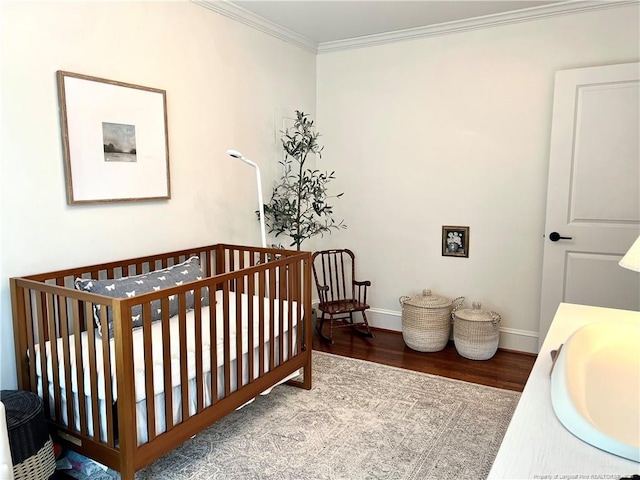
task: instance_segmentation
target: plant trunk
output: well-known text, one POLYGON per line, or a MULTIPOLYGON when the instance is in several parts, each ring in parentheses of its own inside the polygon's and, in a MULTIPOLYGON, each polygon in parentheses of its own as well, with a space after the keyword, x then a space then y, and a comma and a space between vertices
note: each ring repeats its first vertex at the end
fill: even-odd
POLYGON ((296 220, 296 232, 298 236, 296 243, 297 251, 301 250, 300 230, 301 224, 301 211, 302 207, 301 203, 302 197, 302 192, 301 185, 303 176, 303 170, 304 164, 306 160, 307 153, 305 153, 304 156, 299 163, 299 173, 298 177, 299 181, 298 186, 298 201, 297 205, 298 205, 296 220))

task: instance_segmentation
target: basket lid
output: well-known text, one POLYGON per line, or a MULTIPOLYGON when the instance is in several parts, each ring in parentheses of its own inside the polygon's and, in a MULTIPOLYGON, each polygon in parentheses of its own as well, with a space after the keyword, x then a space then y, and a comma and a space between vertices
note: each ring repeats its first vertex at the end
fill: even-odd
POLYGON ((444 297, 432 294, 431 290, 427 289, 424 289, 421 295, 401 297, 401 305, 408 305, 425 308, 444 308, 452 305, 452 301, 444 297))
POLYGON ((454 312, 455 316, 463 320, 479 322, 491 322, 496 323, 500 321, 500 315, 495 312, 491 311, 481 310, 481 302, 472 302, 472 309, 461 309, 454 312))

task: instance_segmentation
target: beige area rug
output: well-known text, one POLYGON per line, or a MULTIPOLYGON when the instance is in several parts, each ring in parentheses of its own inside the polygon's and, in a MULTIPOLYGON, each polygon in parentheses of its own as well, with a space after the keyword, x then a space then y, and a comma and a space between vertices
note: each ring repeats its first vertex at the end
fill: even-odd
MULTIPOLYGON (((284 385, 275 388, 270 395, 257 398, 253 403, 229 415, 137 474, 136 479, 172 480, 201 479, 276 479, 280 480, 335 479, 394 479, 413 480, 434 479, 477 480, 486 478, 519 398, 519 393, 434 376, 314 351, 314 383, 311 391, 284 385)), ((108 471, 102 478, 113 478, 108 471)))
POLYGON ((518 393, 395 368, 314 351, 314 387, 308 391, 285 385, 275 388, 271 394, 226 417, 180 447, 137 474, 139 479, 289 479, 293 480, 316 479, 481 479, 486 478, 519 398, 518 393))

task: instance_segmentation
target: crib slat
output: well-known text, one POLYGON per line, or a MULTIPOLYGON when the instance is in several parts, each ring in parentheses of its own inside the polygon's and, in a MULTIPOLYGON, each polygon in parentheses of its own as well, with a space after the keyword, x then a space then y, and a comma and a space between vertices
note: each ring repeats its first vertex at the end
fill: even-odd
MULTIPOLYGON (((90 391, 91 409, 93 424, 93 438, 99 441, 100 437, 100 415, 98 398, 96 355, 95 335, 93 330, 89 330, 87 335, 88 341, 88 354, 90 377, 90 391)), ((107 323, 107 309, 103 305, 100 311, 100 319, 101 325, 107 323)), ((88 319, 91 315, 91 305, 87 303, 85 305, 85 314, 88 319)), ((84 401, 84 399, 80 399, 80 401, 84 401)))
POLYGON ((117 299, 112 302, 115 340, 114 344, 116 351, 116 374, 118 379, 117 386, 118 410, 119 454, 117 467, 120 471, 123 478, 133 479, 135 470, 134 459, 138 444, 137 434, 138 428, 138 421, 136 412, 134 352, 133 332, 131 326, 132 306, 128 299, 117 299))
POLYGON ((183 423, 189 416, 189 395, 188 397, 189 384, 187 364, 187 339, 186 316, 186 300, 185 295, 182 291, 178 296, 179 306, 179 328, 180 350, 180 376, 181 396, 182 418, 183 423))
POLYGON ((245 255, 245 250, 241 249, 238 249, 238 254, 239 260, 238 264, 239 264, 238 268, 239 270, 244 269, 245 262, 245 258, 244 253, 245 255))
MULTIPOLYGON (((69 320, 67 308, 67 303, 65 298, 58 298, 59 309, 60 313, 60 334, 62 339, 63 361, 65 366, 64 371, 64 379, 65 391, 67 400, 66 403, 67 423, 69 426, 73 425, 74 413, 73 391, 71 377, 71 358, 70 353, 69 330, 68 324, 69 320)), ((62 417, 60 420, 62 424, 62 417)))
POLYGON ((215 251, 215 272, 216 276, 225 272, 225 251, 223 246, 219 245, 215 251))
MULTIPOLYGON (((311 259, 309 255, 304 261, 305 265, 304 270, 304 283, 303 287, 304 294, 303 299, 305 307, 304 315, 310 315, 310 311, 312 299, 312 292, 311 259)), ((304 382, 305 388, 310 389, 312 384, 312 358, 309 356, 305 370, 305 374, 304 382)), ((307 331, 304 341, 304 348, 310 352, 312 349, 312 332, 307 331)), ((305 325, 310 325, 312 321, 308 320, 305 325)))
MULTIPOLYGON (((307 332, 306 324, 302 315, 311 317, 313 315, 311 310, 303 312, 303 305, 307 305, 306 300, 306 288, 305 265, 303 261, 299 261, 297 264, 300 271, 296 277, 297 281, 296 295, 297 305, 297 353, 300 354, 304 350, 303 345, 306 345, 306 340, 308 333, 312 338, 313 334, 313 331, 307 332)), ((312 325, 310 321, 308 325, 312 325)))
POLYGON ((29 363, 29 371, 30 387, 31 391, 37 392, 37 383, 36 366, 35 351, 33 327, 33 319, 31 297, 31 290, 26 289, 23 291, 24 309, 25 319, 27 334, 27 354, 30 355, 28 365, 29 363))
POLYGON ((287 312, 287 326, 288 330, 287 341, 287 358, 290 359, 293 353, 293 318, 294 310, 291 301, 294 301, 294 284, 297 274, 297 264, 292 264, 288 266, 288 276, 287 287, 288 285, 287 299, 289 300, 287 312))
MULTIPOLYGON (((85 317, 85 310, 86 309, 83 308, 79 309, 79 314, 80 326, 81 330, 77 330, 75 331, 79 333, 86 330, 87 330, 87 321, 85 317)), ((89 319, 89 324, 90 326, 93 320, 91 316, 89 319)))
MULTIPOLYGON (((104 420, 106 430, 107 444, 109 440, 110 419, 113 415, 108 393, 111 389, 110 384, 111 377, 109 352, 108 345, 105 353, 104 343, 109 341, 108 324, 108 308, 103 304, 99 312, 100 324, 100 328, 90 323, 91 328, 87 330, 88 337, 90 372, 91 372, 91 365, 95 365, 95 373, 90 374, 90 381, 94 435, 94 440, 102 442, 102 432, 100 431, 104 420), (100 411, 100 396, 99 398, 100 384, 104 387, 105 396, 104 401, 105 412, 100 411), (98 368, 102 366, 102 382, 98 383, 98 368), (98 364, 98 352, 100 348, 102 351, 102 365, 98 364), (98 333, 98 339, 96 342, 96 333, 98 333), (95 379, 95 387, 93 383, 95 379)), ((92 323, 94 316, 90 316, 92 323)))
POLYGON ((193 290, 194 300, 194 309, 195 325, 194 329, 195 339, 196 383, 196 410, 198 413, 202 411, 204 407, 204 384, 203 353, 202 322, 202 310, 201 291, 199 288, 193 290))
POLYGON ((278 364, 281 365, 284 361, 284 328, 284 291, 285 293, 287 288, 286 281, 286 268, 283 266, 278 268, 279 274, 279 280, 280 290, 278 293, 278 336, 279 356, 279 360, 278 364))
POLYGON ((298 260, 288 266, 288 283, 289 281, 288 304, 288 360, 298 354, 297 343, 298 339, 302 335, 302 331, 300 319, 297 313, 297 309, 301 302, 299 291, 299 277, 300 273, 298 260))
MULTIPOLYGON (((72 303, 74 329, 76 372, 76 378, 79 409, 80 429, 81 433, 88 436, 87 423, 87 416, 85 400, 84 380, 82 372, 83 368, 81 326, 80 311, 84 311, 84 309, 80 309, 80 302, 73 298, 72 303)), ((75 429, 75 423, 72 421, 69 422, 69 427, 75 429)), ((73 402, 73 392, 70 396, 73 402)))
POLYGON ((53 377, 51 380, 52 384, 52 396, 51 401, 53 402, 55 419, 59 421, 62 417, 62 410, 60 406, 60 402, 56 401, 59 397, 60 379, 60 363, 58 355, 58 338, 56 334, 55 313, 53 302, 53 294, 46 293, 45 307, 43 312, 44 316, 44 322, 49 333, 49 344, 51 348, 51 373, 53 377))
POLYGON ((291 303, 293 294, 292 285, 292 279, 294 264, 290 264, 285 266, 286 278, 286 283, 285 304, 287 308, 287 314, 284 318, 285 325, 287 332, 287 336, 282 338, 284 344, 286 339, 286 353, 285 358, 288 359, 291 357, 291 346, 293 330, 292 327, 292 316, 293 306, 291 303))
MULTIPOLYGON (((304 340, 306 333, 305 324, 302 317, 302 311, 304 303, 302 288, 304 284, 303 279, 304 268, 302 262, 298 261, 296 263, 297 271, 295 275, 295 290, 296 309, 295 322, 296 328, 295 353, 299 355, 302 351, 300 346, 304 340)), ((312 316, 312 311, 305 312, 305 315, 312 316)))
POLYGON ((204 254, 204 262, 201 261, 201 267, 206 278, 212 276, 211 266, 212 264, 212 257, 211 250, 207 250, 204 254))
POLYGON ((148 439, 151 440, 156 437, 155 424, 155 410, 153 372, 153 367, 151 329, 151 302, 145 302, 142 306, 142 325, 145 374, 145 393, 147 420, 147 427, 148 439))
POLYGON ((165 406, 165 413, 166 431, 168 432, 174 426, 173 417, 172 373, 171 366, 171 354, 170 349, 171 341, 169 317, 169 301, 168 297, 162 297, 161 302, 162 339, 163 345, 163 387, 165 406))
POLYGON ((54 413, 56 421, 61 421, 62 416, 61 407, 61 392, 60 385, 59 364, 56 323, 54 303, 54 299, 52 294, 46 293, 46 314, 45 314, 47 321, 50 341, 52 374, 53 378, 52 383, 53 396, 52 400, 54 404, 54 413))
POLYGON ((269 268, 269 294, 268 292, 269 300, 269 360, 268 371, 272 370, 275 366, 275 346, 276 342, 275 337, 275 321, 276 323, 275 313, 276 280, 277 273, 276 268, 269 268))
POLYGON ((103 362, 105 397, 106 423, 107 442, 109 446, 114 447, 115 445, 115 431, 114 418, 112 406, 114 405, 113 398, 113 385, 110 350, 110 342, 108 330, 108 323, 104 321, 101 321, 101 343, 103 355, 103 362))
POLYGON ((300 293, 301 284, 300 279, 301 270, 300 269, 300 262, 296 261, 292 266, 293 270, 291 282, 291 286, 292 290, 290 299, 295 302, 295 309, 290 302, 290 319, 291 317, 290 330, 290 344, 291 348, 289 357, 292 357, 300 352, 298 345, 302 336, 304 336, 304 330, 302 320, 299 312, 302 301, 300 293))
POLYGON ((37 329, 39 333, 38 338, 40 357, 42 391, 42 395, 45 411, 50 413, 50 398, 48 386, 48 373, 46 355, 46 340, 48 340, 48 335, 46 329, 45 330, 44 313, 45 308, 43 305, 46 301, 44 292, 39 292, 39 298, 36 299, 36 313, 37 329))
POLYGON ((251 383, 254 378, 255 367, 254 352, 254 338, 255 310, 254 306, 255 286, 255 273, 248 276, 247 294, 248 302, 247 310, 248 326, 248 340, 247 345, 249 354, 248 355, 248 376, 247 383, 251 383))
POLYGON ((239 389, 243 383, 243 347, 242 343, 243 329, 243 313, 242 290, 242 285, 238 281, 235 294, 236 304, 235 309, 236 313, 235 317, 236 329, 236 381, 236 389, 239 389))
MULTIPOLYGON (((265 371, 265 301, 266 290, 265 269, 258 272, 258 283, 259 281, 258 290, 259 294, 258 315, 258 342, 259 348, 258 355, 259 369, 258 367, 259 376, 263 375, 265 371)), ((264 255, 261 254, 261 263, 264 259, 264 255)))
POLYGON ((217 308, 216 291, 211 287, 209 287, 210 304, 209 313, 210 343, 211 384, 211 403, 214 404, 218 399, 218 364, 217 359, 218 355, 217 346, 217 308))
POLYGON ((224 351, 224 361, 223 365, 224 373, 224 390, 223 397, 229 394, 231 389, 230 376, 230 328, 229 321, 230 323, 229 314, 229 282, 225 281, 223 284, 223 297, 222 301, 223 317, 222 321, 223 325, 224 351))
POLYGON ((228 272, 234 272, 235 270, 235 250, 231 249, 229 249, 229 260, 228 258, 229 263, 229 267, 228 272))

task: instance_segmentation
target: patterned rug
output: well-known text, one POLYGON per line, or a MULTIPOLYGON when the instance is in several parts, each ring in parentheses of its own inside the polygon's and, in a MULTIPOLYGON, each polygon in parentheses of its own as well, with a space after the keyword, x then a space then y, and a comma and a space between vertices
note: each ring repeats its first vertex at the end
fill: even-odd
POLYGON ((313 389, 308 391, 285 385, 275 388, 272 393, 233 413, 138 473, 136 479, 172 480, 203 479, 287 479, 291 480, 322 479, 396 479, 400 480, 449 479, 483 479, 487 476, 519 398, 519 393, 434 376, 314 351, 313 389))

